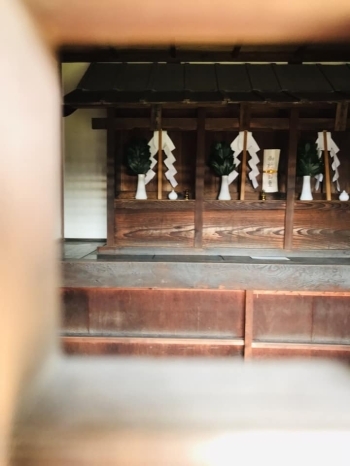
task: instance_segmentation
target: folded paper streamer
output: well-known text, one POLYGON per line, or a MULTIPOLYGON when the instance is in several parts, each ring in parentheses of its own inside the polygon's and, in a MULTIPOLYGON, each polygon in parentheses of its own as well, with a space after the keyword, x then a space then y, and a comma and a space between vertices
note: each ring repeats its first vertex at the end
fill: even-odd
POLYGON ((271 193, 278 192, 278 181, 277 177, 278 173, 278 168, 280 153, 280 149, 265 149, 263 156, 263 177, 262 190, 267 193, 271 193))
MULTIPOLYGON (((251 170, 248 176, 251 181, 255 190, 259 186, 256 178, 259 174, 259 169, 258 171, 257 165, 260 161, 257 155, 257 153, 260 149, 258 145, 253 137, 251 132, 247 132, 247 150, 252 158, 247 162, 251 170)), ((238 157, 243 150, 244 142, 244 131, 240 131, 239 134, 231 144, 231 148, 234 152, 233 157, 234 163, 236 167, 241 163, 238 157)), ((228 181, 229 185, 238 175, 238 171, 234 170, 228 175, 228 181)))
MULTIPOLYGON (((174 166, 174 162, 177 161, 172 152, 176 148, 166 131, 162 131, 162 149, 167 156, 164 163, 168 169, 165 175, 174 189, 178 184, 175 178, 177 171, 174 166)), ((154 156, 158 153, 159 147, 159 132, 155 130, 153 136, 148 144, 150 148, 151 157, 150 155, 151 164, 150 168, 145 177, 145 185, 156 175, 153 169, 157 163, 157 162, 154 156)))
MULTIPOLYGON (((333 175, 332 181, 336 183, 337 190, 340 191, 339 178, 339 174, 338 167, 340 166, 340 162, 337 156, 339 149, 333 140, 330 132, 327 132, 327 148, 330 152, 330 155, 332 159, 332 163, 331 166, 334 172, 334 177, 333 175)), ((324 137, 323 132, 319 132, 316 142, 318 150, 318 155, 320 159, 322 156, 322 151, 324 151, 324 137)), ((319 174, 315 176, 316 180, 315 189, 318 190, 320 183, 323 179, 323 174, 319 174)))

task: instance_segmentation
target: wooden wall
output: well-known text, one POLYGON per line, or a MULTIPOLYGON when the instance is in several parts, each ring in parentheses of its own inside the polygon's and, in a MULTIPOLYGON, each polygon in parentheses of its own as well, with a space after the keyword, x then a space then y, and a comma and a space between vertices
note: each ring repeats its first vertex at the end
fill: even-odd
POLYGON ((179 355, 231 356, 259 357, 268 356, 324 356, 350 359, 350 292, 312 292, 181 289, 109 288, 66 288, 62 290, 63 312, 63 346, 69 354, 131 354, 160 356, 179 355))

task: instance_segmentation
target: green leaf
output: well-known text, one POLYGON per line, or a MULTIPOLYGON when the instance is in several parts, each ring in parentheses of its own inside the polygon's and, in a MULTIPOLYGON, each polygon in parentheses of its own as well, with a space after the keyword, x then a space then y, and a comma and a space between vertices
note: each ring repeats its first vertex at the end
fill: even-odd
POLYGON ((323 173, 324 168, 323 157, 319 158, 318 153, 317 147, 316 143, 308 141, 302 141, 298 144, 297 161, 297 176, 315 176, 318 174, 323 173))
POLYGON ((233 160, 233 152, 230 146, 227 142, 223 141, 224 142, 217 142, 213 144, 209 159, 209 165, 217 176, 222 176, 229 175, 235 168, 233 160))
POLYGON ((128 168, 135 174, 146 174, 150 167, 151 163, 150 158, 150 149, 146 139, 132 139, 127 145, 125 149, 125 162, 128 168))

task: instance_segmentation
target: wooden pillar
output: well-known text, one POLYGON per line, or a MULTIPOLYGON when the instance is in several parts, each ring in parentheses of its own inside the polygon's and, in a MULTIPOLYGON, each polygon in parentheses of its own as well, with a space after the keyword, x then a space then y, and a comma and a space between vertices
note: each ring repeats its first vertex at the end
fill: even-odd
POLYGON ((346 131, 347 126, 348 114, 348 102, 340 102, 337 104, 335 122, 334 130, 337 131, 346 131))
POLYGON ((197 134, 197 143, 196 166, 195 189, 195 219, 194 217, 195 228, 194 247, 198 248, 202 248, 203 219, 204 184, 205 168, 205 108, 198 109, 197 134))
POLYGON ((295 195, 296 173, 297 154, 298 138, 298 109, 292 107, 290 116, 289 135, 288 161, 286 197, 285 229, 284 236, 284 249, 288 250, 292 250, 293 232, 294 209, 295 195))
POLYGON ((114 210, 115 188, 115 123, 115 111, 112 107, 107 110, 107 246, 113 246, 115 242, 115 214, 114 210))
POLYGON ((249 290, 246 290, 245 303, 245 330, 244 353, 244 360, 252 358, 252 352, 253 330, 253 291, 249 290))
POLYGON ((243 151, 242 155, 241 170, 240 194, 240 200, 245 200, 245 185, 246 181, 247 159, 247 131, 250 126, 250 104, 241 104, 240 109, 240 131, 244 131, 243 151))

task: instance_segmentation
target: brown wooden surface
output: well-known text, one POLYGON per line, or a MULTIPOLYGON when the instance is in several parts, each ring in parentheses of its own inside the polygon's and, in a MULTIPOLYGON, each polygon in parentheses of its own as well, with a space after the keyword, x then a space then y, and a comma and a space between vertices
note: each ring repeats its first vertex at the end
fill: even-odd
POLYGON ((278 295, 274 294, 268 295, 261 295, 254 293, 253 305, 254 309, 253 339, 260 341, 283 342, 311 342, 312 328, 312 302, 313 298, 309 296, 287 295, 278 295))
POLYGON ((199 340, 178 338, 180 339, 156 338, 123 338, 111 337, 107 338, 97 337, 75 337, 65 336, 61 338, 63 351, 67 354, 74 355, 108 355, 151 356, 165 357, 174 356, 178 357, 199 356, 203 356, 208 357, 215 356, 219 357, 242 356, 243 350, 243 340, 221 340, 203 339, 199 340))
MULTIPOLYGON (((336 131, 345 131, 349 126, 346 119, 344 128, 345 108, 346 101, 338 104, 340 110, 337 110, 337 118, 300 118, 298 122, 298 129, 308 131, 312 130, 317 131, 323 128, 331 131, 335 128, 343 128, 336 131)), ((250 130, 264 130, 268 131, 277 130, 289 130, 290 124, 290 119, 283 117, 252 117, 250 121, 250 130)), ((231 131, 240 127, 239 118, 221 117, 220 116, 215 118, 209 117, 205 119, 205 131, 231 131)), ((178 118, 164 117, 162 121, 163 130, 170 130, 193 131, 197 130, 197 119, 188 117, 176 117, 178 118)), ((115 118, 115 130, 129 130, 139 128, 146 129, 150 129, 152 125, 151 118, 133 117, 115 118)), ((91 118, 92 129, 97 130, 107 129, 107 120, 104 118, 91 118)), ((187 108, 187 104, 181 104, 184 111, 187 108)))
POLYGON ((345 131, 347 127, 348 113, 348 102, 339 102, 337 105, 336 111, 336 115, 334 129, 336 131, 345 131))
POLYGON ((346 202, 334 201, 330 202, 322 201, 300 201, 295 203, 293 231, 293 248, 298 249, 345 249, 349 248, 350 242, 350 203, 346 202))
POLYGON ((207 200, 204 204, 203 225, 203 245, 206 247, 242 247, 283 248, 284 223, 284 210, 249 210, 217 209, 217 204, 207 200))
POLYGON ((67 333, 86 333, 104 335, 200 337, 243 338, 244 314, 244 291, 204 290, 167 289, 107 288, 65 288, 62 292, 64 311, 63 331, 67 333))
POLYGON ((139 201, 115 200, 115 233, 114 244, 120 246, 164 246, 180 246, 189 247, 193 246, 194 234, 194 201, 188 201, 139 201))
POLYGON ((317 296, 313 297, 313 324, 312 341, 317 342, 340 344, 350 344, 350 295, 346 296, 343 296, 317 296))
POLYGON ((290 115, 289 145, 288 150, 288 159, 286 196, 287 200, 285 218, 285 225, 284 248, 288 250, 292 249, 293 243, 293 232, 294 210, 295 188, 296 167, 297 159, 298 133, 298 129, 297 131, 299 114, 297 109, 292 109, 290 115))
POLYGON ((157 162, 158 160, 157 167, 157 188, 158 193, 157 195, 157 199, 162 199, 163 187, 163 143, 162 138, 163 136, 161 123, 162 115, 162 111, 160 107, 158 109, 157 122, 158 120, 158 155, 157 162))
POLYGON ((326 195, 326 200, 329 201, 331 200, 331 187, 330 170, 330 166, 329 155, 328 150, 329 152, 327 137, 327 132, 325 129, 323 132, 323 137, 324 151, 323 149, 324 157, 324 165, 325 175, 326 195))
POLYGON ((245 198, 245 187, 246 183, 247 167, 247 132, 245 129, 243 139, 243 147, 241 164, 240 193, 240 199, 242 202, 245 198))
POLYGON ((252 356, 253 329, 254 310, 253 305, 253 293, 251 290, 247 290, 245 294, 245 322, 244 345, 244 358, 249 360, 252 356))
POLYGON ((58 52, 62 62, 66 63, 91 62, 115 62, 117 57, 119 62, 142 62, 193 63, 206 61, 215 63, 226 62, 250 63, 259 62, 274 63, 281 62, 292 63, 311 62, 315 63, 326 62, 350 62, 350 49, 344 44, 336 48, 325 43, 318 47, 300 46, 296 44, 292 47, 279 44, 273 48, 262 45, 253 47, 231 46, 198 46, 200 45, 148 48, 132 47, 132 48, 104 46, 99 47, 93 46, 62 46, 58 52))
POLYGON ((349 361, 350 359, 350 345, 333 345, 311 344, 276 343, 272 343, 254 342, 252 350, 253 358, 263 358, 284 359, 288 357, 291 358, 310 358, 333 359, 349 361))
POLYGON ((194 247, 198 248, 202 248, 203 224, 203 210, 205 170, 205 109, 198 109, 197 143, 196 164, 195 193, 195 197, 196 201, 195 206, 195 226, 194 247))
POLYGON ((111 247, 114 243, 115 230, 114 213, 115 183, 115 154, 116 150, 115 141, 116 138, 114 126, 114 119, 115 113, 114 109, 109 108, 111 109, 107 109, 107 245, 111 247))
MULTIPOLYGON (((206 288, 213 289, 244 290, 250 289, 269 290, 290 290, 308 292, 322 292, 331 290, 335 292, 350 292, 350 267, 349 258, 326 258, 323 251, 318 251, 318 258, 306 257, 300 258, 292 257, 290 261, 254 260, 247 256, 238 257, 232 256, 232 248, 217 248, 216 256, 208 256, 206 252, 199 256, 188 256, 184 255, 172 256, 153 256, 149 246, 144 249, 149 256, 131 256, 136 252, 130 247, 128 251, 129 255, 115 256, 105 256, 104 260, 86 261, 65 261, 61 263, 64 287, 131 287, 134 283, 137 276, 138 283, 145 287, 200 289, 206 288)), ((245 249, 243 253, 251 255, 262 254, 262 250, 245 249)), ((283 250, 278 253, 283 256, 283 250)))
POLYGON ((254 294, 254 324, 253 339, 258 341, 311 343, 320 344, 328 343, 335 344, 350 343, 350 293, 324 293, 306 292, 302 293, 292 292, 256 292, 254 294))

